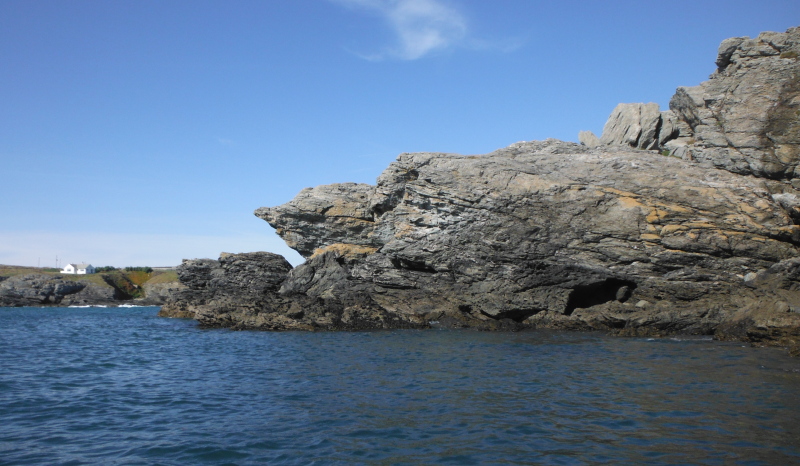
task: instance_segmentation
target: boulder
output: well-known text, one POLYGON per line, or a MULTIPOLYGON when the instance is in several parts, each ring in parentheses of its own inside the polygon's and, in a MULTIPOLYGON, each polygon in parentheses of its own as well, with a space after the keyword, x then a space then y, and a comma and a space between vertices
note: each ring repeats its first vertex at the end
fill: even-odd
POLYGON ((579 131, 579 142, 584 145, 590 148, 594 148, 602 144, 600 140, 593 132, 589 131, 579 131))
POLYGON ((623 104, 618 105, 612 113, 604 127, 600 143, 608 145, 624 145, 641 149, 654 149, 658 147, 660 132, 662 125, 662 116, 658 104, 653 103, 643 104, 639 103, 633 104, 623 104))

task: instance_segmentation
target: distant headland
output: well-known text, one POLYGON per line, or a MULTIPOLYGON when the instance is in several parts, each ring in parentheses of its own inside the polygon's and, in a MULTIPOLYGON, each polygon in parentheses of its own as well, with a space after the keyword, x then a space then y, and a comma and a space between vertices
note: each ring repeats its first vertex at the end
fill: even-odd
POLYGON ((184 288, 178 281, 174 268, 164 267, 133 267, 117 268, 108 266, 94 267, 89 264, 69 264, 63 268, 47 268, 0 265, 0 306, 10 307, 21 306, 74 306, 94 305, 113 306, 125 304, 150 305, 161 305, 174 293, 184 288))

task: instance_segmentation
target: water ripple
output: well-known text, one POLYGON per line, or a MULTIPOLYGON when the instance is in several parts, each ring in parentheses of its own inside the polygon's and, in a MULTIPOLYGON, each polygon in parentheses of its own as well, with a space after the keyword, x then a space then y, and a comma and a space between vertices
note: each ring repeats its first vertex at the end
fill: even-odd
POLYGON ((499 333, 436 330, 335 333, 272 333, 199 330, 192 321, 156 318, 156 308, 0 309, 0 461, 4 464, 434 464, 678 464, 787 464, 800 462, 800 363, 777 350, 759 350, 701 339, 617 339, 598 334, 545 332, 499 333))

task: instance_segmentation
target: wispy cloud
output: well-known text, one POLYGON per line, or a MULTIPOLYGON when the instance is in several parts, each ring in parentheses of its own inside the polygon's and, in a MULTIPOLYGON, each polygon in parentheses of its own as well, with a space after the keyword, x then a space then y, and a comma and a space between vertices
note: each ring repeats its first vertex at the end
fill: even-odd
POLYGON ((363 58, 374 60, 389 58, 397 58, 405 60, 416 60, 432 52, 446 49, 463 43, 468 36, 468 26, 465 17, 456 9, 440 0, 330 0, 335 3, 349 7, 368 10, 379 15, 387 21, 397 38, 397 44, 377 53, 369 55, 359 54, 363 58))

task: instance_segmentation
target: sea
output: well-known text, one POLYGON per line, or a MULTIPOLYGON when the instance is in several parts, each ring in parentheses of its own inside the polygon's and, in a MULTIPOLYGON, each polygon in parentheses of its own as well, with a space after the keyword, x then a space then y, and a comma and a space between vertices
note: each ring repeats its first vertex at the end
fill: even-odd
POLYGON ((158 307, 94 308, 0 308, 0 464, 102 465, 182 465, 475 464, 699 464, 722 465, 800 464, 800 361, 775 348, 766 349, 702 338, 616 338, 604 334, 547 331, 487 332, 442 329, 352 332, 265 332, 199 328, 194 320, 157 318, 158 307))

